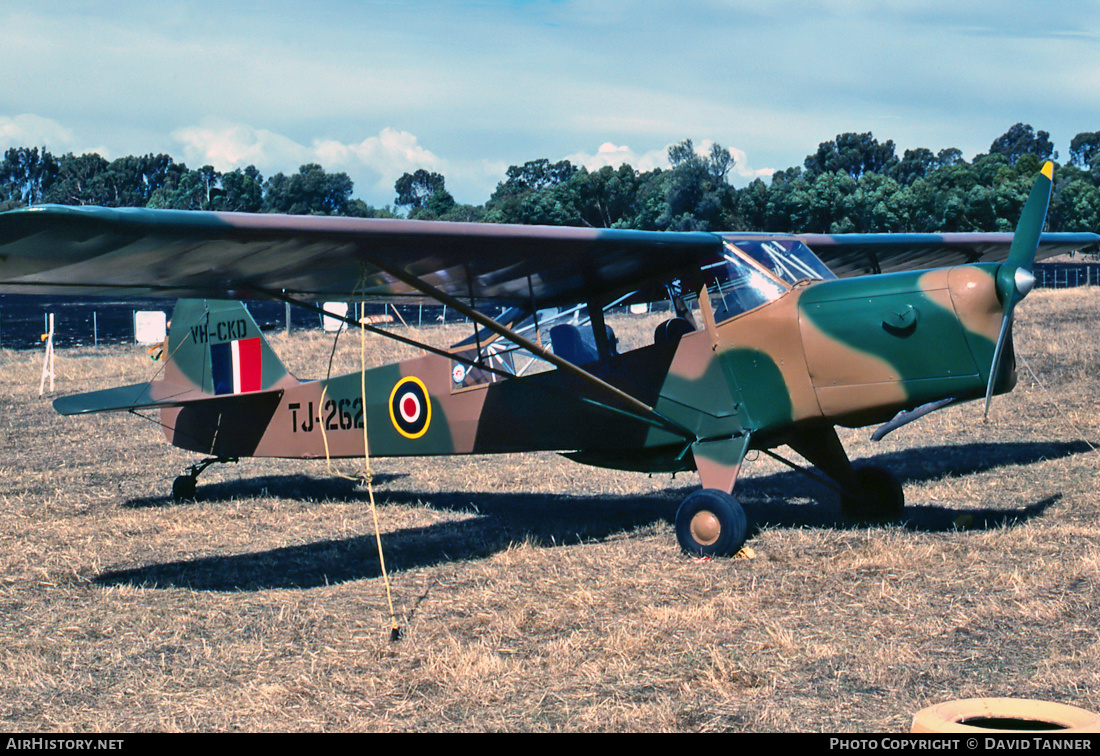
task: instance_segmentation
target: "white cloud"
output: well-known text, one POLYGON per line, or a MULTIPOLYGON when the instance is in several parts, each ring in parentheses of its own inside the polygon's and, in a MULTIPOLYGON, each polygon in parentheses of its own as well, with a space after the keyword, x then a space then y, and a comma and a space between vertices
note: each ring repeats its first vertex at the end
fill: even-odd
MULTIPOLYGON (((630 165, 639 172, 644 172, 659 168, 665 169, 669 168, 668 153, 668 145, 661 149, 638 153, 627 145, 618 146, 611 142, 604 142, 593 155, 582 151, 566 156, 567 160, 577 165, 584 165, 590 172, 606 166, 617 167, 625 163, 630 165)), ((746 151, 736 148, 728 148, 736 162, 733 172, 736 176, 750 181, 756 178, 768 178, 775 172, 775 168, 755 168, 750 165, 746 151)), ((713 140, 705 139, 695 145, 695 152, 701 156, 707 156, 714 144, 713 140)))
POLYGON ((183 147, 183 161, 194 167, 208 164, 220 171, 225 172, 253 164, 263 172, 291 171, 309 160, 309 149, 286 137, 264 129, 257 129, 244 124, 207 120, 202 125, 182 127, 172 132, 171 137, 183 147))
POLYGON ((582 165, 590 171, 594 171, 607 166, 616 167, 626 164, 641 172, 645 172, 658 168, 667 168, 669 165, 667 157, 667 147, 661 150, 655 150, 639 154, 627 145, 618 146, 611 142, 602 143, 595 154, 590 154, 582 151, 568 155, 564 158, 576 165, 582 165))
POLYGON ((307 146, 281 134, 239 123, 208 119, 198 125, 183 127, 172 132, 172 138, 182 146, 182 159, 191 167, 209 164, 223 173, 253 164, 265 175, 281 172, 292 173, 305 163, 318 163, 331 172, 346 171, 355 183, 356 194, 375 204, 393 202, 393 185, 402 174, 422 168, 435 171, 442 170, 444 161, 420 144, 414 134, 389 127, 357 143, 346 143, 331 139, 317 139, 307 146))
POLYGON ((378 178, 373 182, 375 191, 392 193, 393 185, 402 174, 420 169, 439 171, 443 168, 443 160, 419 144, 417 137, 407 132, 386 127, 376 136, 369 137, 358 144, 346 144, 333 140, 318 140, 313 143, 312 151, 318 161, 328 170, 343 170, 351 173, 357 170, 365 169, 377 174, 378 178))
POLYGON ((0 147, 25 147, 44 146, 52 153, 61 153, 76 150, 77 140, 73 132, 55 121, 32 114, 22 114, 12 117, 0 116, 0 147))

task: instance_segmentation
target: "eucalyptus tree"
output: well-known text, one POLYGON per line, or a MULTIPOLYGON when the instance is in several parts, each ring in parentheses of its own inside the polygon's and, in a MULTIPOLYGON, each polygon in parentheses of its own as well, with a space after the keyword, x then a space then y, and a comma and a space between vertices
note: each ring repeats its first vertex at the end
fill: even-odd
POLYGON ((351 198, 353 183, 346 173, 327 173, 320 165, 311 163, 300 167, 298 173, 288 177, 281 172, 269 178, 264 185, 263 211, 296 215, 309 214, 334 215, 342 214, 351 198))
POLYGON ((1056 160, 1058 156, 1049 137, 1049 133, 1041 130, 1036 132, 1030 124, 1018 123, 992 142, 989 153, 1003 155, 1008 159, 1009 163, 1014 165, 1019 158, 1028 154, 1034 155, 1041 161, 1056 160))
POLYGON ((50 186, 57 176, 59 169, 58 161, 43 147, 40 152, 38 148, 10 147, 5 153, 3 161, 0 165, 0 188, 7 203, 13 207, 41 203, 50 186))

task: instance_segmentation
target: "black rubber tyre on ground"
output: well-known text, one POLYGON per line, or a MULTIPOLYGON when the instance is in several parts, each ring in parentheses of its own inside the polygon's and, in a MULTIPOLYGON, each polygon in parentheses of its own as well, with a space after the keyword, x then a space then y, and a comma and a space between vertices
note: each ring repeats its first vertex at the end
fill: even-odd
POLYGON ((732 495, 716 489, 702 489, 689 495, 678 509, 675 522, 677 538, 682 549, 692 556, 733 556, 741 549, 747 537, 747 521, 743 508, 732 495))
POLYGON ((841 495, 841 509, 847 519, 854 522, 879 524, 897 522, 902 516, 904 508, 904 492, 898 479, 886 468, 875 466, 868 466, 855 470, 857 480, 869 497, 863 498, 841 495))
POLYGON ((178 502, 193 501, 195 497, 197 479, 190 475, 180 475, 174 481, 172 494, 174 501, 178 502))

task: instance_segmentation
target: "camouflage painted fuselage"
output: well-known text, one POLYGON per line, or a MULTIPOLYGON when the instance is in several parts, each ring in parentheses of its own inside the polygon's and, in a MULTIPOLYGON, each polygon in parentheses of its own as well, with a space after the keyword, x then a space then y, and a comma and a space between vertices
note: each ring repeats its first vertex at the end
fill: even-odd
MULTIPOLYGON (((859 426, 886 421, 899 411, 947 397, 966 399, 981 396, 987 381, 1002 310, 994 286, 996 263, 801 284, 767 304, 717 324, 704 317, 706 326, 672 342, 656 343, 585 368, 637 398, 691 434, 689 438, 617 407, 594 387, 559 370, 468 385, 466 365, 432 354, 323 381, 298 382, 273 363, 265 341, 261 390, 210 398, 161 411, 169 440, 177 446, 220 457, 256 456, 306 458, 363 456, 366 439, 371 456, 397 456, 494 453, 539 450, 569 451, 577 461, 625 469, 661 471, 696 468, 708 445, 743 438, 757 449, 779 445, 805 427, 827 424, 859 426)), ((165 378, 168 384, 190 385, 211 394, 209 357, 201 363, 176 357, 165 378)), ((263 337, 239 325, 219 327, 219 319, 236 320, 232 310, 212 315, 201 335, 212 343, 263 337)), ((998 392, 1012 388, 1011 364, 997 383, 998 392)), ((193 348, 181 343, 169 344, 169 351, 193 348)))

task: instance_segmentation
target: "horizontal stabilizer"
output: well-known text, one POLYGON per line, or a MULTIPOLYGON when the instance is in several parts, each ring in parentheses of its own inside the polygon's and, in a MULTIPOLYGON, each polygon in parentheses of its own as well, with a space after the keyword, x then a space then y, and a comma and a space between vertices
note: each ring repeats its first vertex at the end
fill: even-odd
POLYGON ((160 381, 151 383, 142 383, 57 398, 53 403, 53 407, 59 414, 70 415, 117 411, 124 411, 181 406, 190 402, 207 398, 208 395, 194 389, 176 386, 160 381))

